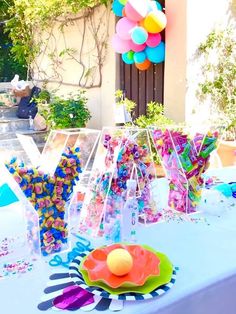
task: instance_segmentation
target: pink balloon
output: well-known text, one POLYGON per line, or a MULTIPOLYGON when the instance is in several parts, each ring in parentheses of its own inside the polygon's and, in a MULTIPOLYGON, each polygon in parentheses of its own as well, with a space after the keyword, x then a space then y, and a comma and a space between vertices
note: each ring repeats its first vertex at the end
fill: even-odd
POLYGON ((117 35, 119 34, 114 34, 112 40, 112 45, 114 50, 118 53, 124 53, 129 51, 130 49, 131 51, 131 40, 126 40, 122 39, 117 35))
MULTIPOLYGON (((143 19, 146 15, 146 14, 144 15, 140 12, 135 10, 128 1, 127 4, 125 6, 125 14, 129 20, 137 22, 143 19)), ((143 1, 138 0, 141 2, 143 1)))
POLYGON ((161 37, 160 33, 152 34, 154 33, 148 33, 148 38, 146 42, 147 46, 151 47, 155 47, 159 45, 161 41, 161 37))
POLYGON ((130 44, 130 49, 135 52, 140 52, 144 50, 146 46, 146 44, 140 44, 142 45, 135 44, 132 40, 130 44))
POLYGON ((131 39, 131 31, 136 25, 137 27, 137 23, 128 19, 127 17, 123 17, 117 22, 116 27, 116 31, 118 35, 121 39, 127 40, 131 39))

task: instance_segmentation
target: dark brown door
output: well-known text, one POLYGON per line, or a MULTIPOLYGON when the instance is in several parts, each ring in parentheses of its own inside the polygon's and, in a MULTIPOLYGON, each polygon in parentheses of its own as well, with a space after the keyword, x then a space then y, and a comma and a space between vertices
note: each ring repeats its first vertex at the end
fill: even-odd
MULTIPOLYGON (((142 114, 146 114, 146 104, 151 101, 155 101, 163 103, 163 94, 164 72, 164 63, 156 64, 152 64, 148 70, 144 71, 140 71, 133 65, 128 65, 123 62, 120 55, 118 58, 118 71, 119 75, 118 82, 118 88, 124 91, 126 97, 136 102, 137 104, 135 115, 137 117, 142 114)), ((159 0, 163 7, 165 0, 159 0)), ((162 40, 164 40, 164 32, 162 32, 162 40)))

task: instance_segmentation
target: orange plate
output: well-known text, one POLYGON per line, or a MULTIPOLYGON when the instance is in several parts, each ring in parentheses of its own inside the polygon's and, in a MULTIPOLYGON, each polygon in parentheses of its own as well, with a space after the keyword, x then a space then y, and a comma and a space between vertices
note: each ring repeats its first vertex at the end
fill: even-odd
POLYGON ((156 275, 156 276, 160 274, 159 266, 160 262, 159 258, 152 252, 147 250, 139 245, 132 245, 114 244, 112 245, 96 249, 89 254, 86 258, 83 264, 83 269, 87 270, 90 281, 102 281, 112 288, 117 288, 123 286, 142 286, 150 276, 156 275), (127 275, 121 276, 117 276, 111 273, 108 268, 106 261, 107 259, 107 255, 113 250, 119 248, 125 249, 130 253, 133 258, 133 267, 127 275))

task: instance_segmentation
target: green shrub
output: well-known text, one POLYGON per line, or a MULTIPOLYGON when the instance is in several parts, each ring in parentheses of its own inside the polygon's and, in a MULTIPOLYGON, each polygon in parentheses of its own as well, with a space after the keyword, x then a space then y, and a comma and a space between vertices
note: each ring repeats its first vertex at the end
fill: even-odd
POLYGON ((47 122, 48 126, 54 129, 75 128, 80 128, 85 127, 91 116, 90 112, 86 105, 88 100, 85 95, 85 91, 79 91, 75 94, 70 94, 66 97, 62 97, 51 95, 46 91, 42 91, 37 99, 38 106, 39 108, 39 112, 43 115, 47 122))

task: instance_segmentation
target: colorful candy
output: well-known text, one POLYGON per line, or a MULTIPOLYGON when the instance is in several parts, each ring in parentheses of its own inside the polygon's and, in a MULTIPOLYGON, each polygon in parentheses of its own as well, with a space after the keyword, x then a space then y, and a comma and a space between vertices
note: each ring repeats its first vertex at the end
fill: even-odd
POLYGON ((167 172, 170 190, 168 203, 171 208, 181 212, 190 213, 196 211, 196 207, 199 203, 201 198, 201 193, 204 181, 201 175, 205 172, 209 165, 210 154, 217 146, 218 134, 217 132, 211 133, 209 132, 205 135, 198 133, 191 139, 187 135, 180 131, 168 130, 163 131, 161 130, 154 130, 152 133, 156 149, 162 158, 163 164, 167 172))
MULTIPOLYGON (((136 215, 143 217, 146 222, 156 222, 160 220, 160 215, 151 197, 150 184, 155 177, 155 170, 151 156, 147 132, 143 130, 136 130, 135 135, 131 134, 124 134, 117 132, 117 135, 104 134, 103 143, 106 150, 106 154, 104 159, 105 167, 99 169, 100 163, 96 168, 96 158, 95 165, 89 185, 89 193, 87 193, 81 214, 80 231, 90 233, 95 236, 103 234, 108 241, 117 242, 121 241, 122 235, 122 223, 123 210, 132 203, 133 205, 131 212, 134 216, 130 215, 127 224, 131 225, 132 221, 136 224, 136 215), (127 183, 131 180, 135 180, 136 184, 135 192, 131 199, 127 195, 127 183)), ((130 237, 132 232, 132 236, 135 237, 135 228, 130 227, 128 232, 130 237)))
POLYGON ((35 168, 28 168, 23 165, 18 165, 17 161, 15 158, 7 165, 8 169, 36 210, 39 216, 40 232, 41 246, 42 254, 45 255, 61 251, 63 247, 68 242, 68 228, 66 208, 66 203, 73 192, 73 188, 79 178, 79 173, 81 172, 80 163, 80 155, 79 148, 68 148, 62 155, 61 159, 56 169, 54 176, 51 176, 35 168))

